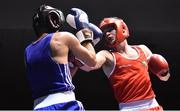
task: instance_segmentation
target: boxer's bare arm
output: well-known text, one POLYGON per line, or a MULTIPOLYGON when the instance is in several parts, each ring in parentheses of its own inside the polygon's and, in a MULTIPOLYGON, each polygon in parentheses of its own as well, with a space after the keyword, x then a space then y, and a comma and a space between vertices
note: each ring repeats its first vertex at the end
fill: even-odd
POLYGON ((52 41, 51 42, 51 46, 53 54, 54 55, 53 58, 60 63, 65 63, 69 62, 67 60, 68 56, 68 52, 71 51, 73 54, 74 55, 80 59, 88 65, 90 66, 94 66, 95 64, 96 59, 95 58, 95 51, 91 43, 86 43, 86 45, 85 47, 81 45, 77 38, 71 33, 67 32, 60 32, 55 34, 52 41))
POLYGON ((96 54, 96 65, 94 67, 90 67, 86 65, 84 65, 81 67, 79 68, 85 71, 89 71, 98 69, 104 67, 108 66, 109 67, 110 65, 110 68, 112 63, 113 65, 114 61, 112 54, 106 50, 102 50, 96 54))

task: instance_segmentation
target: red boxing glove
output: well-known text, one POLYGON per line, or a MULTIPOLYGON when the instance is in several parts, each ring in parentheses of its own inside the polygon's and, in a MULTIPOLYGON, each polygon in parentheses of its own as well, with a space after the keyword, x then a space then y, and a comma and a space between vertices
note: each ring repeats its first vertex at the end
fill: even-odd
POLYGON ((169 66, 167 62, 164 57, 158 54, 153 54, 150 59, 148 64, 149 68, 152 73, 157 75, 158 76, 160 80, 165 81, 167 81, 169 79, 170 75, 169 70, 169 66))

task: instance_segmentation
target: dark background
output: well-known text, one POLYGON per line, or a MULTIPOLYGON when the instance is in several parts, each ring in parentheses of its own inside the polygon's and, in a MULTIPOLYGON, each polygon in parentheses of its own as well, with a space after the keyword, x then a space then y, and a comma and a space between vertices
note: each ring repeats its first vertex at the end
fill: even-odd
MULTIPOLYGON (((47 1, 33 0, 4 0, 0 5, 0 109, 32 109, 33 101, 31 97, 31 92, 27 82, 24 61, 24 50, 27 45, 36 39, 31 26, 32 22, 31 19, 34 11, 43 3, 56 7, 62 10, 66 16, 69 9, 73 7, 77 7, 82 9, 88 13, 90 21, 97 25, 104 17, 115 16, 122 18, 128 26, 130 31, 129 44, 145 44, 155 53, 159 53, 165 57, 169 63, 171 74, 171 79, 167 82, 163 82, 159 80, 153 75, 151 75, 152 83, 158 102, 166 109, 180 109, 180 103, 179 105, 180 95, 179 87, 180 75, 180 38, 180 16, 179 12, 180 8, 180 0, 106 0, 51 0, 47 1)), ((76 87, 75 92, 78 100, 82 101, 86 109, 117 109, 117 105, 106 77, 100 68, 100 70, 87 73, 79 70, 77 75, 72 79, 76 87)), ((71 31, 71 29, 66 25, 65 30, 71 31)))

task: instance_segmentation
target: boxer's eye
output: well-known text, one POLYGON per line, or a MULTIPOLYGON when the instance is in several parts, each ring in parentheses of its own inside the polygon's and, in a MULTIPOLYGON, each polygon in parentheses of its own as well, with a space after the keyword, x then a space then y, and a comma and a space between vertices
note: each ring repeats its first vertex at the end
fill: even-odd
POLYGON ((115 27, 109 27, 105 29, 104 28, 103 33, 110 32, 115 29, 113 28, 115 27))

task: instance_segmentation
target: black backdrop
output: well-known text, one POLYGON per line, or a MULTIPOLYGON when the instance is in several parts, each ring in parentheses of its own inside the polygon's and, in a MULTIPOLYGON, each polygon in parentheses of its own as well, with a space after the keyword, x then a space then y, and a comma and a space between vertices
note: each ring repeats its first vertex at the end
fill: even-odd
MULTIPOLYGON (((145 44, 153 51, 151 52, 162 54, 166 58, 169 63, 171 74, 171 79, 167 82, 159 81, 155 76, 151 75, 153 87, 159 102, 165 109, 180 109, 180 106, 178 100, 180 99, 179 82, 180 78, 179 74, 180 64, 180 42, 179 38, 180 34, 180 17, 178 12, 180 9, 180 1, 176 0, 151 0, 147 1, 143 0, 134 1, 130 0, 113 0, 109 1, 105 0, 85 0, 58 0, 44 1, 32 0, 28 1, 24 0, 18 0, 14 1, 10 0, 5 0, 0 5, 0 11, 1 15, 0 20, 0 89, 1 87, 0 96, 1 99, 0 104, 0 109, 32 109, 33 100, 31 98, 31 92, 26 79, 26 75, 24 63, 24 48, 32 41, 36 39, 31 27, 31 17, 34 11, 41 3, 45 2, 45 3, 61 9, 66 15, 69 9, 73 7, 79 7, 88 13, 90 21, 97 25, 103 17, 112 16, 117 16, 123 18, 130 30, 130 36, 128 40, 130 44, 145 44)), ((79 70, 77 74, 73 79, 73 83, 75 84, 76 88, 75 92, 78 99, 83 102, 86 109, 117 109, 117 104, 112 93, 107 80, 101 69, 100 70, 87 73, 79 70)), ((66 25, 64 30, 72 31, 67 25, 66 25)))

